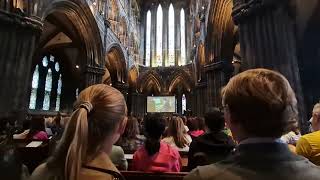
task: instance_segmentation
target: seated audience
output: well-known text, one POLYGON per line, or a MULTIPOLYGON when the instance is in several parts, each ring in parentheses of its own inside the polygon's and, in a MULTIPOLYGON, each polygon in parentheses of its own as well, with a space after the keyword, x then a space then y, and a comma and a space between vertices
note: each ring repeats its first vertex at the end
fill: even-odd
POLYGON ((181 159, 178 151, 167 144, 160 141, 163 133, 165 129, 165 120, 162 116, 158 115, 151 115, 146 117, 144 125, 145 129, 146 137, 147 138, 143 147, 142 147, 134 153, 133 159, 132 170, 138 171, 151 172, 179 172, 181 168, 181 159))
POLYGON ((18 134, 14 134, 13 136, 13 139, 26 139, 30 131, 30 124, 31 120, 24 120, 22 126, 22 130, 24 131, 18 134))
POLYGON ((316 165, 320 166, 320 103, 319 103, 314 106, 312 114, 313 114, 312 123, 311 121, 312 125, 313 132, 302 136, 297 143, 296 149, 296 153, 303 156, 307 158, 316 165))
POLYGON ((127 170, 128 168, 128 163, 125 157, 125 154, 123 149, 119 146, 113 145, 112 148, 111 152, 109 156, 112 162, 117 168, 117 169, 122 170, 127 170))
POLYGON ((193 169, 200 165, 206 165, 220 161, 228 157, 231 153, 235 147, 235 144, 231 137, 227 135, 224 131, 225 123, 223 113, 219 109, 215 109, 207 113, 206 113, 204 118, 207 129, 207 133, 194 139, 191 144, 188 156, 188 169, 192 170, 193 169))
POLYGON ((167 131, 168 137, 162 139, 162 142, 169 144, 170 146, 179 150, 180 151, 189 151, 189 146, 192 140, 192 139, 185 129, 184 124, 181 118, 177 116, 173 116, 169 122, 168 128, 167 131))
POLYGON ((230 156, 225 160, 215 164, 198 167, 185 177, 186 180, 213 179, 236 180, 298 180, 305 179, 320 180, 320 168, 316 166, 303 157, 296 155, 289 151, 287 144, 283 143, 280 138, 285 131, 289 120, 297 117, 297 102, 295 95, 286 78, 282 75, 274 71, 263 69, 252 69, 239 74, 233 77, 222 91, 222 102, 224 109, 226 124, 231 129, 233 136, 239 143, 236 153, 230 156))
POLYGON ((205 133, 204 130, 203 119, 201 118, 195 117, 197 118, 190 118, 188 122, 188 125, 189 129, 188 134, 193 138, 195 138, 204 134, 205 133))
POLYGON ((139 125, 137 119, 133 117, 128 117, 128 119, 125 131, 124 132, 117 143, 117 145, 121 146, 125 152, 133 152, 135 151, 142 146, 143 146, 145 138, 141 135, 140 136, 139 125))
POLYGON ((27 139, 38 140, 48 140, 48 136, 45 129, 45 125, 44 118, 33 118, 30 123, 30 130, 27 136, 27 139))
POLYGON ((121 177, 117 169, 110 159, 108 155, 112 150, 112 146, 119 138, 125 129, 127 108, 123 95, 117 90, 109 86, 103 84, 99 84, 88 87, 81 92, 75 104, 75 109, 67 125, 61 140, 55 152, 47 161, 47 162, 39 166, 33 173, 30 180, 51 180, 55 179, 80 180, 107 179, 109 180, 121 177))
POLYGON ((1 146, 0 144, 0 179, 3 180, 26 180, 29 178, 29 174, 28 170, 26 166, 22 164, 21 158, 19 156, 17 151, 11 146, 6 144, 2 144, 1 146))

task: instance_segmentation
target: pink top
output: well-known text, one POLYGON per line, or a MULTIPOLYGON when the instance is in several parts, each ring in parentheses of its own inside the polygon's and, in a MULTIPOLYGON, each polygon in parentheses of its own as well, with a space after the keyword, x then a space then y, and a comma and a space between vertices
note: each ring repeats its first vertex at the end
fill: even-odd
POLYGON ((196 137, 203 135, 205 132, 202 130, 198 130, 194 131, 190 131, 188 132, 191 136, 196 137))
POLYGON ((40 131, 36 133, 32 138, 35 140, 48 140, 48 136, 46 132, 42 131, 40 131))
POLYGON ((132 170, 136 171, 153 172, 180 172, 181 167, 182 163, 181 162, 181 158, 179 152, 175 149, 171 147, 168 144, 160 142, 160 147, 159 152, 153 155, 154 156, 149 156, 144 146, 137 150, 134 154, 133 159, 132 170))

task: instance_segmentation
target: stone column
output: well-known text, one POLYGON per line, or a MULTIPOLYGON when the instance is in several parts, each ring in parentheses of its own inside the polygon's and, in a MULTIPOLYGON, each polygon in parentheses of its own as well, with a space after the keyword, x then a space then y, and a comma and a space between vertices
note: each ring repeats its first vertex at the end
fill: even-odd
POLYGON ((151 60, 150 64, 151 68, 153 66, 153 62, 156 58, 156 30, 157 14, 157 7, 155 6, 154 5, 151 9, 151 60))
POLYGON ((179 60, 180 62, 181 56, 181 39, 180 22, 180 12, 181 8, 179 4, 175 6, 175 12, 174 10, 175 18, 175 30, 174 28, 175 32, 175 65, 178 65, 179 60))
POLYGON ((38 21, 27 18, 11 13, 0 10, 0 40, 1 44, 0 53, 0 81, 1 85, 0 94, 0 118, 9 117, 21 121, 26 115, 28 108, 30 91, 32 75, 31 69, 33 54, 42 30, 42 23, 38 21))
POLYGON ((163 31, 162 42, 163 52, 162 50, 163 54, 163 66, 167 65, 166 64, 167 59, 168 61, 168 29, 169 31, 168 21, 169 5, 168 3, 164 3, 162 6, 163 10, 163 31))
POLYGON ((289 1, 269 0, 267 1, 255 0, 248 2, 241 0, 233 0, 234 6, 232 15, 235 23, 239 26, 242 62, 242 67, 250 69, 260 67, 277 70, 283 74, 289 81, 295 91, 298 100, 300 117, 300 126, 304 131, 307 123, 304 108, 304 100, 301 87, 299 70, 296 53, 296 40, 294 32, 295 31, 294 26, 295 18, 290 16, 289 1))

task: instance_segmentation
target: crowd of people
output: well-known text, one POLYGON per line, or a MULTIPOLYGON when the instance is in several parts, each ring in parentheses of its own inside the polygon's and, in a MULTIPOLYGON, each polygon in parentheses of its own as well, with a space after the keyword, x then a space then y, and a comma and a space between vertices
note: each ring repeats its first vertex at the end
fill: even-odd
MULTIPOLYGON (((148 114, 143 118, 128 117, 125 99, 119 91, 109 86, 100 84, 91 86, 81 92, 75 104, 75 109, 70 118, 62 126, 60 113, 54 120, 49 123, 43 118, 37 118, 24 122, 21 131, 13 135, 14 139, 46 140, 51 136, 59 137, 54 151, 48 159, 32 172, 31 179, 36 180, 66 179, 71 180, 103 179, 122 178, 120 170, 128 170, 148 172, 182 172, 182 153, 187 154, 188 161, 187 168, 190 172, 185 178, 186 180, 201 179, 256 180, 264 179, 291 180, 305 179, 312 180, 320 180, 320 102, 314 106, 310 123, 313 131, 303 136, 299 129, 297 103, 295 94, 286 78, 277 72, 265 69, 253 69, 241 73, 233 77, 221 92, 222 100, 222 107, 209 109, 203 117, 187 117, 174 114, 169 117, 162 114, 148 114), (132 163, 128 164, 125 154, 133 154, 132 163)), ((3 157, 0 161, 0 169, 5 162, 3 157)))

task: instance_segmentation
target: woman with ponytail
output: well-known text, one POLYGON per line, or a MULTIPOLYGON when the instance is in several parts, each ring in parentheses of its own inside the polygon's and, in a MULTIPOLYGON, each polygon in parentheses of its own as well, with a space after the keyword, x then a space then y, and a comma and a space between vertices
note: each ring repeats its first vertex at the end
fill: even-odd
POLYGON ((132 169, 136 171, 153 172, 179 172, 181 168, 181 159, 178 151, 167 144, 161 142, 161 137, 165 129, 165 120, 160 114, 151 115, 146 117, 144 127, 145 127, 146 139, 145 145, 139 149, 134 153, 133 160, 132 169))
POLYGON ((75 104, 75 110, 72 115, 63 134, 61 141, 54 153, 48 160, 47 162, 39 166, 33 173, 30 180, 90 180, 88 179, 104 180, 113 179, 115 175, 119 175, 118 171, 110 159, 108 155, 111 152, 112 146, 119 138, 125 129, 127 108, 124 98, 119 91, 107 85, 100 84, 91 86, 81 92, 75 104))

